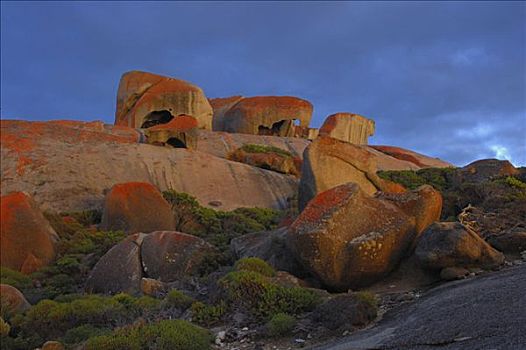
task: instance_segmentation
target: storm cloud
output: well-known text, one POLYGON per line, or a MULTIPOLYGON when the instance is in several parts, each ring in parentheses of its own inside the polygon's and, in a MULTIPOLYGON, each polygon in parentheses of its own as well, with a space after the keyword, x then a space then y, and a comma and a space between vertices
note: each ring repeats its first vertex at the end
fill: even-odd
POLYGON ((1 2, 1 118, 34 120, 59 119, 103 120, 112 124, 114 117, 116 91, 120 75, 128 70, 143 70, 188 80, 203 88, 208 97, 268 95, 295 95, 314 103, 313 126, 320 126, 327 115, 343 111, 358 113, 375 119, 377 131, 370 143, 400 146, 463 165, 476 159, 496 157, 509 159, 516 165, 526 165, 526 2, 148 2, 1 2))

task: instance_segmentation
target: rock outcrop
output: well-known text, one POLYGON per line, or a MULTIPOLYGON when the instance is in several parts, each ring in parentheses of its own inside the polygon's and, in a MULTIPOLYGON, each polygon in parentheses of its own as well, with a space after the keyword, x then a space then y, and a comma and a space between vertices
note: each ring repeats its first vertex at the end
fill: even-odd
MULTIPOLYGON (((220 210, 230 210, 241 207, 257 207, 283 209, 287 206, 287 198, 292 197, 297 190, 297 180, 293 177, 226 160, 207 153, 178 148, 162 147, 137 143, 141 134, 131 128, 93 123, 69 122, 34 122, 1 120, 1 143, 0 182, 2 195, 14 191, 25 191, 30 193, 43 210, 64 211, 77 211, 102 208, 105 194, 115 184, 134 181, 151 183, 162 191, 169 189, 187 193, 197 198, 202 205, 220 201, 220 210), (93 129, 92 124, 101 126, 93 129)), ((208 152, 215 147, 219 153, 226 152, 222 138, 215 138, 216 133, 206 132, 214 138, 206 141, 199 140, 198 148, 208 152)), ((298 142, 276 141, 284 145, 298 145, 298 142)), ((258 138, 253 135, 243 135, 249 137, 258 138)))
POLYGON ((365 286, 379 280, 392 270, 408 250, 418 233, 417 228, 423 226, 425 222, 419 222, 415 216, 423 213, 426 219, 436 217, 435 203, 425 198, 426 188, 415 191, 413 195, 401 195, 405 199, 397 201, 371 197, 364 192, 357 184, 349 183, 332 188, 319 194, 311 200, 290 228, 288 235, 289 246, 301 263, 327 286, 338 291, 365 286))
POLYGON ((9 315, 7 316, 12 316, 25 311, 31 306, 22 293, 16 288, 10 285, 4 284, 0 284, 0 300, 2 312, 2 316, 9 315))
POLYGON ((416 247, 415 254, 420 263, 425 267, 430 269, 437 270, 454 267, 471 267, 492 268, 502 264, 504 260, 504 256, 499 252, 494 249, 473 231, 457 222, 436 222, 427 229, 422 235, 416 247))
POLYGON ((159 124, 163 124, 182 114, 195 117, 200 128, 211 130, 213 113, 212 109, 204 93, 200 88, 185 81, 140 71, 133 71, 124 73, 120 80, 117 97, 117 105, 115 119, 115 124, 135 128, 147 128, 159 124))
POLYGON ((148 234, 144 239, 141 246, 141 253, 142 263, 145 274, 149 277, 165 282, 170 282, 182 279, 188 276, 192 276, 197 274, 206 256, 214 252, 215 248, 200 238, 184 233, 172 231, 160 231, 148 234))
POLYGON ((364 145, 368 144, 368 138, 374 134, 375 128, 375 124, 373 120, 367 118, 357 114, 347 113, 337 113, 327 117, 319 131, 319 136, 327 136, 355 144, 364 145))
POLYGON ((114 185, 105 198, 104 209, 102 217, 101 228, 104 230, 121 230, 128 233, 145 232, 149 232, 161 230, 171 230, 175 228, 174 219, 170 204, 165 200, 159 190, 149 183, 137 182, 130 182, 114 185))
POLYGON ((513 176, 519 174, 519 170, 514 167, 508 160, 488 159, 482 159, 471 163, 456 171, 454 180, 456 183, 469 182, 478 183, 499 177, 506 176, 513 176))
POLYGON ((208 254, 214 252, 214 248, 200 238, 174 231, 159 231, 148 234, 138 233, 130 236, 110 249, 97 263, 91 272, 86 284, 87 292, 111 294, 122 292, 136 294, 144 290, 151 290, 162 286, 164 282, 175 282, 195 275, 200 271, 201 265, 208 254), (145 281, 151 286, 145 288, 145 281))
POLYGON ((59 238, 56 233, 45 218, 37 205, 30 196, 22 192, 14 192, 1 197, 0 225, 1 229, 0 234, 0 265, 21 272, 25 274, 29 274, 50 263, 54 260, 56 252, 55 244, 59 238))
POLYGON ((295 121, 299 121, 299 125, 303 127, 308 127, 312 116, 313 107, 311 103, 305 100, 296 97, 284 96, 260 96, 241 99, 225 112, 223 118, 223 130, 232 133, 240 133, 258 135, 270 135, 286 137, 293 136, 294 132, 295 121))
POLYGON ((185 115, 180 115, 165 124, 159 124, 145 130, 145 134, 147 138, 148 143, 156 145, 168 145, 172 147, 179 148, 196 149, 198 140, 198 121, 193 117, 185 115))
POLYGON ((92 293, 98 293, 115 294, 121 292, 132 293, 136 293, 140 290, 141 284, 141 279, 143 275, 142 264, 140 256, 140 247, 145 235, 141 233, 130 236, 110 249, 96 264, 91 272, 86 284, 86 291, 92 293))
POLYGON ((218 98, 213 98, 208 100, 213 110, 213 125, 212 130, 217 131, 224 131, 224 116, 227 111, 238 102, 244 98, 241 96, 230 96, 232 97, 218 98))
POLYGON ((371 151, 377 151, 389 157, 382 157, 385 161, 378 161, 379 166, 378 170, 416 170, 424 168, 441 168, 454 167, 454 165, 436 158, 429 157, 416 152, 398 147, 390 146, 372 145, 374 146, 370 146, 371 151), (390 164, 389 160, 394 158, 399 161, 395 164, 390 164), (403 164, 405 168, 396 169, 395 168, 403 164))
POLYGON ((292 157, 292 155, 282 154, 284 153, 268 152, 261 153, 257 152, 249 152, 243 148, 239 148, 231 153, 228 158, 233 161, 239 162, 260 168, 274 171, 285 174, 297 176, 300 174, 301 166, 301 159, 292 157))
POLYGON ((403 192, 403 188, 399 185, 394 184, 380 178, 376 174, 377 167, 374 156, 364 147, 352 144, 329 137, 319 137, 310 144, 304 151, 302 171, 299 190, 299 206, 301 211, 307 205, 308 201, 319 193, 339 185, 351 182, 358 184, 365 193, 371 195, 378 191, 393 192, 403 192))

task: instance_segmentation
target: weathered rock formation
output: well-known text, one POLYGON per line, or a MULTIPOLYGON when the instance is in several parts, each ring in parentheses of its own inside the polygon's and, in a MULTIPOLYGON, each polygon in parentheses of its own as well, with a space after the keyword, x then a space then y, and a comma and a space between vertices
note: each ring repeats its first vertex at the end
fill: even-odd
POLYGON ((379 170, 416 170, 429 167, 438 168, 453 167, 453 165, 436 158, 429 157, 403 148, 391 146, 378 146, 374 145, 369 147, 374 151, 375 150, 393 158, 399 161, 398 164, 403 164, 408 167, 405 169, 394 169, 397 167, 392 165, 390 166, 386 161, 383 165, 379 163, 379 170), (411 165, 415 166, 411 169, 411 165))
POLYGON ((182 114, 193 116, 197 119, 200 128, 212 130, 212 108, 203 92, 200 88, 185 81, 140 71, 132 71, 123 74, 118 88, 115 124, 135 128, 147 128, 159 124, 163 124, 182 114))
POLYGON ((272 135, 276 136, 289 137, 294 135, 294 131, 295 121, 298 121, 300 126, 304 127, 308 127, 311 119, 313 108, 312 104, 305 100, 299 98, 286 96, 259 96, 241 99, 225 112, 223 118, 223 130, 232 133, 240 133, 258 135, 272 135))
POLYGON ((335 290, 343 291, 349 288, 366 286, 382 278, 394 268, 408 251, 418 233, 439 216, 440 210, 435 204, 436 193, 429 196, 431 189, 423 187, 409 194, 401 194, 399 200, 376 198, 367 195, 357 184, 347 183, 321 193, 312 199, 290 228, 288 235, 289 246, 303 266, 320 279, 327 286, 335 290))
POLYGON ((217 131, 224 131, 224 116, 227 111, 238 102, 244 98, 241 96, 230 96, 232 97, 221 98, 217 98, 209 99, 209 102, 213 110, 213 125, 212 130, 217 131))
POLYGON ((121 292, 136 294, 144 289, 145 278, 157 280, 159 284, 149 280, 150 284, 162 285, 162 282, 174 282, 193 276, 200 272, 201 265, 205 261, 205 257, 214 251, 213 247, 198 237, 174 231, 161 231, 147 234, 143 233, 138 233, 130 236, 110 249, 97 263, 93 269, 86 283, 87 292, 113 294, 121 292))
POLYGON ((4 284, 0 284, 0 300, 2 312, 2 316, 9 315, 7 316, 12 316, 25 311, 31 306, 22 293, 16 288, 10 285, 4 284))
POLYGON ((52 262, 56 253, 55 244, 58 240, 58 236, 43 215, 35 202, 26 193, 20 192, 14 192, 1 197, 0 224, 0 265, 21 272, 25 274, 29 274, 52 262))
POLYGON ((256 152, 249 152, 241 147, 231 153, 228 158, 233 161, 239 162, 260 168, 274 171, 285 174, 297 176, 300 174, 301 166, 301 159, 293 157, 292 156, 279 153, 271 152, 260 153, 256 152))
POLYGON ((375 130, 375 125, 374 121, 357 114, 347 113, 337 113, 327 117, 319 132, 319 136, 327 136, 335 138, 339 140, 349 142, 355 144, 364 145, 368 144, 368 137, 373 135, 375 130))
POLYGON ((133 293, 137 293, 140 289, 141 279, 143 275, 142 264, 140 257, 140 247, 144 238, 145 234, 139 233, 130 236, 121 242, 112 247, 96 264, 91 272, 86 284, 86 291, 92 293, 98 293, 115 294, 120 292, 133 293))
POLYGON ((504 256, 499 252, 494 249, 473 231, 457 222, 436 222, 427 229, 422 235, 416 247, 415 254, 421 264, 427 268, 437 270, 454 267, 473 267, 492 268, 502 264, 504 260, 504 256))
POLYGON ((198 140, 198 121, 193 117, 185 115, 180 115, 165 124, 159 124, 145 130, 144 132, 147 138, 148 143, 156 145, 168 145, 172 147, 179 148, 196 149, 198 140))
POLYGON ((206 256, 214 252, 215 248, 200 238, 184 233, 172 231, 161 231, 148 234, 144 239, 141 246, 141 256, 143 268, 146 275, 151 278, 157 279, 163 282, 172 282, 190 276, 196 275, 206 256))
POLYGON ((175 228, 174 219, 170 204, 165 200, 159 190, 149 183, 137 182, 130 182, 114 185, 106 196, 104 206, 101 225, 101 229, 106 230, 121 230, 128 233, 145 232, 150 232, 160 230, 171 230, 175 228))
POLYGON ((513 176, 519 174, 519 170, 514 167, 508 160, 488 159, 483 159, 471 163, 460 169, 455 172, 454 180, 457 184, 463 182, 472 182, 477 183, 504 176, 513 176))
MULTIPOLYGON (((27 191, 44 210, 63 211, 77 211, 89 209, 102 208, 105 194, 115 184, 129 182, 149 182, 162 191, 169 189, 188 193, 197 198, 202 205, 208 206, 210 202, 220 203, 219 210, 230 210, 241 207, 257 207, 283 209, 287 204, 287 199, 297 191, 297 180, 293 177, 226 160, 207 153, 177 148, 163 147, 137 143, 141 135, 135 129, 93 123, 71 122, 34 122, 1 120, 1 143, 0 182, 2 195, 14 191, 27 191)), ((206 132, 213 138, 199 141, 198 148, 208 151, 217 148, 219 153, 226 152, 222 137, 215 138, 214 132, 206 132)), ((292 146, 299 144, 274 137, 279 144, 292 146)))
POLYGON ((339 185, 351 182, 358 184, 365 193, 371 195, 378 191, 393 192, 402 192, 403 188, 380 178, 376 174, 377 167, 375 162, 375 158, 362 146, 352 144, 329 137, 320 137, 315 140, 305 149, 299 191, 299 207, 301 211, 311 199, 319 193, 339 185))

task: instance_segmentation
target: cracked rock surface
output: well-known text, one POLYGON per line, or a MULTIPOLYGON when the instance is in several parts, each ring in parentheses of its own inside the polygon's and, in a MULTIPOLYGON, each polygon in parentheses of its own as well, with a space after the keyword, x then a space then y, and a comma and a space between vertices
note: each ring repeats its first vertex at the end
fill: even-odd
POLYGON ((431 290, 416 302, 403 305, 387 313, 383 319, 374 327, 354 334, 346 339, 314 348, 318 350, 406 349, 411 350, 440 349, 460 349, 464 350, 487 349, 523 349, 526 342, 526 298, 524 292, 526 288, 526 263, 505 270, 481 276, 475 279, 465 280, 444 284, 431 290))

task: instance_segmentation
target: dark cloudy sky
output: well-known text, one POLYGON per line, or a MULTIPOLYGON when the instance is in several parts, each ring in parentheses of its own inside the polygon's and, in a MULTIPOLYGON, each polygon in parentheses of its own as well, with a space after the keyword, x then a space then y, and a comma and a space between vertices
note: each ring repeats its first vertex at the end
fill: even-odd
POLYGON ((375 119, 377 130, 370 143, 402 146, 462 165, 476 159, 490 157, 507 158, 517 165, 526 165, 526 4, 522 2, 362 2, 190 2, 186 3, 122 2, 1 2, 1 117, 36 120, 64 118, 113 122, 116 91, 120 75, 127 70, 144 70, 188 80, 203 88, 209 98, 233 95, 296 95, 314 103, 313 126, 320 126, 326 116, 334 112, 349 111, 375 119))

